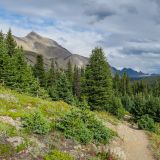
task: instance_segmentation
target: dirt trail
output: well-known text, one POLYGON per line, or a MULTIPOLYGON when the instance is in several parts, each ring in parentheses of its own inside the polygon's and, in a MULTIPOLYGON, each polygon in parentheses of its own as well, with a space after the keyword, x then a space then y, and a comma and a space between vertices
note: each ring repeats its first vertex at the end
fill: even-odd
POLYGON ((111 151, 115 152, 116 149, 116 151, 118 150, 122 156, 121 156, 123 160, 154 160, 154 159, 151 152, 149 148, 149 143, 146 135, 144 131, 133 128, 129 123, 125 122, 116 126, 112 125, 113 124, 106 123, 107 126, 117 132, 121 139, 113 141, 110 146, 111 146, 111 151))

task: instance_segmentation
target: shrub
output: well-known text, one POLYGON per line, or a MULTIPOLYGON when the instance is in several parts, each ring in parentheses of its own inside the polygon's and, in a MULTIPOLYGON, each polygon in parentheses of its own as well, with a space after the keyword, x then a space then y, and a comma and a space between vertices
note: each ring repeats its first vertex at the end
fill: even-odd
POLYGON ((124 117, 125 113, 125 109, 124 109, 120 98, 116 97, 113 97, 112 102, 112 107, 110 107, 109 112, 116 116, 120 119, 122 119, 124 117))
POLYGON ((45 160, 74 160, 74 158, 69 155, 70 154, 65 153, 55 150, 52 151, 45 156, 44 159, 45 160))
POLYGON ((109 152, 101 152, 103 153, 98 153, 97 156, 98 160, 117 160, 119 159, 114 156, 109 152))
POLYGON ((57 125, 57 129, 63 132, 67 138, 72 138, 84 144, 88 143, 94 140, 98 142, 107 143, 112 136, 114 135, 112 131, 104 127, 102 123, 95 118, 95 116, 88 111, 86 109, 85 111, 79 110, 72 110, 70 113, 66 114, 66 115, 63 119, 59 121, 57 125))
POLYGON ((131 107, 131 112, 134 116, 136 120, 141 118, 141 116, 147 114, 146 111, 146 99, 144 95, 142 94, 137 94, 134 98, 134 103, 132 104, 134 104, 132 108, 131 107))
POLYGON ((50 129, 50 125, 46 118, 39 112, 36 112, 32 113, 33 114, 27 116, 22 119, 22 123, 23 127, 30 131, 34 132, 32 133, 40 134, 44 134, 48 133, 50 129))
POLYGON ((117 115, 115 115, 119 118, 117 119, 123 119, 125 115, 126 111, 123 107, 119 107, 121 108, 118 108, 117 113, 117 115))
POLYGON ((126 94, 127 95, 122 96, 121 98, 122 104, 125 109, 130 112, 132 107, 133 107, 134 103, 132 99, 132 97, 130 97, 130 96, 126 94))
POLYGON ((141 129, 142 129, 154 132, 155 130, 155 124, 153 119, 148 116, 150 115, 144 115, 136 122, 138 123, 138 127, 141 129))
POLYGON ((8 156, 12 156, 10 155, 14 154, 14 148, 9 144, 1 144, 0 142, 0 157, 6 156, 4 157, 8 156))

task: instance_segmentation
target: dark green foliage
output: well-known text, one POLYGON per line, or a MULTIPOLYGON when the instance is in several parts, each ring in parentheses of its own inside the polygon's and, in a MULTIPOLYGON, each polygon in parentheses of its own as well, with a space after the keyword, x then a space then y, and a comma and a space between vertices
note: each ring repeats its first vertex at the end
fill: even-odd
POLYGON ((69 154, 61 152, 62 151, 55 150, 53 150, 47 154, 44 158, 44 160, 74 160, 74 158, 69 155, 69 154))
POLYGON ((55 61, 53 59, 51 62, 51 66, 49 72, 48 70, 47 79, 47 86, 50 87, 54 85, 56 80, 57 76, 55 65, 55 61))
POLYGON ((70 86, 73 82, 73 69, 70 59, 67 65, 66 75, 68 80, 70 84, 70 86))
POLYGON ((42 55, 37 55, 37 58, 36 63, 33 68, 33 72, 35 77, 38 78, 38 79, 40 83, 41 87, 45 87, 46 85, 46 78, 44 66, 43 57, 42 55))
POLYGON ((79 101, 77 98, 76 106, 81 109, 83 110, 90 109, 90 108, 88 104, 88 102, 87 102, 85 97, 82 97, 79 101))
POLYGON ((59 77, 56 81, 54 86, 50 89, 50 96, 51 96, 53 100, 63 100, 68 103, 71 104, 75 103, 74 102, 74 100, 71 88, 70 83, 69 83, 65 73, 63 72, 62 71, 59 77))
POLYGON ((5 75, 6 77, 5 72, 5 67, 7 60, 8 57, 7 50, 4 40, 4 36, 2 32, 0 32, 0 82, 3 83, 4 83, 5 75))
POLYGON ((155 130, 155 124, 153 119, 148 116, 150 115, 144 115, 136 122, 138 123, 138 127, 141 129, 142 129, 154 132, 155 130))
POLYGON ((136 119, 140 119, 143 114, 144 116, 146 109, 146 101, 145 97, 141 94, 139 94, 135 96, 134 99, 134 104, 131 110, 132 114, 134 115, 136 119))
POLYGON ((27 116, 22 119, 22 126, 28 130, 28 131, 32 131, 33 133, 40 134, 47 134, 50 130, 50 128, 51 130, 50 125, 47 119, 39 112, 36 112, 32 113, 33 114, 27 116))
POLYGON ((122 104, 125 109, 130 112, 132 107, 133 107, 134 103, 133 101, 133 97, 132 97, 128 95, 125 95, 121 97, 122 104))
POLYGON ((160 98, 151 96, 149 96, 148 98, 147 96, 146 105, 146 109, 144 111, 145 113, 143 114, 147 114, 157 122, 160 122, 160 98))
POLYGON ((29 67, 24 56, 23 49, 18 47, 17 46, 12 35, 11 31, 10 29, 5 39, 2 33, 0 33, 0 77, 0 82, 1 82, 5 85, 9 86, 9 87, 17 90, 21 92, 25 92, 29 93, 33 95, 37 95, 42 92, 41 91, 39 84, 39 83, 33 75, 30 66, 29 67))
POLYGON ((89 60, 89 63, 86 68, 85 75, 85 84, 86 82, 85 89, 86 95, 88 99, 88 102, 91 107, 92 110, 96 109, 97 110, 107 110, 109 106, 111 101, 112 91, 112 78, 110 68, 108 63, 107 62, 102 49, 100 48, 95 48, 92 52, 92 54, 89 60))
POLYGON ((160 78, 157 80, 156 81, 153 87, 153 93, 156 97, 160 97, 160 78))
POLYGON ((159 119, 160 111, 160 99, 157 97, 149 96, 147 97, 141 94, 139 94, 135 96, 134 100, 134 104, 131 110, 131 113, 134 115, 136 119, 140 119, 143 115, 147 114, 156 121, 159 122, 160 122, 160 117, 159 119))
POLYGON ((122 76, 121 81, 121 88, 120 86, 121 90, 121 94, 123 95, 127 95, 125 94, 131 95, 132 94, 132 90, 129 78, 127 74, 125 72, 122 76))
POLYGON ((78 141, 85 144, 93 141, 94 140, 97 142, 104 143, 108 143, 110 139, 114 134, 112 131, 104 127, 102 123, 95 118, 93 114, 92 114, 86 110, 72 110, 70 113, 66 114, 66 116, 58 122, 57 127, 57 129, 63 132, 67 138, 73 138, 78 141))
POLYGON ((7 33, 5 41, 6 43, 5 42, 7 49, 7 53, 10 57, 14 55, 16 53, 16 49, 17 45, 15 40, 14 39, 12 35, 11 29, 9 29, 8 33, 7 33))
POLYGON ((109 110, 109 112, 116 116, 120 119, 122 119, 124 117, 125 113, 125 109, 124 109, 120 98, 118 97, 113 97, 112 100, 112 105, 109 110))
POLYGON ((75 66, 74 70, 73 83, 73 93, 79 100, 81 96, 81 72, 79 68, 75 66))
POLYGON ((119 96, 121 88, 121 81, 120 77, 118 73, 117 72, 113 78, 113 86, 114 92, 116 96, 119 96))

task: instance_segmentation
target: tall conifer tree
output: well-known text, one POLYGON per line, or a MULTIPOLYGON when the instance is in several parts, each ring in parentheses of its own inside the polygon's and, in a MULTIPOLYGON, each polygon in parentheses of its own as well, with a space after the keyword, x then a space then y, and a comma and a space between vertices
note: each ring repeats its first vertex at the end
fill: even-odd
POLYGON ((110 104, 112 95, 112 78, 111 74, 110 67, 107 61, 103 51, 101 48, 95 48, 92 52, 91 57, 90 55, 89 63, 86 68, 85 74, 86 78, 86 87, 85 85, 86 90, 86 94, 88 98, 88 102, 91 109, 95 109, 100 110, 106 109, 107 110, 110 104))
POLYGON ((76 66, 74 67, 74 71, 73 86, 73 92, 75 96, 79 99, 81 95, 81 74, 80 69, 76 66))
POLYGON ((13 56, 16 52, 16 46, 17 46, 16 42, 13 37, 11 29, 10 28, 6 36, 6 37, 5 41, 6 40, 7 49, 8 53, 9 56, 13 56))
POLYGON ((35 66, 34 64, 33 70, 35 77, 38 78, 39 81, 41 86, 44 87, 46 86, 46 78, 44 66, 43 56, 41 55, 37 55, 37 60, 35 66))

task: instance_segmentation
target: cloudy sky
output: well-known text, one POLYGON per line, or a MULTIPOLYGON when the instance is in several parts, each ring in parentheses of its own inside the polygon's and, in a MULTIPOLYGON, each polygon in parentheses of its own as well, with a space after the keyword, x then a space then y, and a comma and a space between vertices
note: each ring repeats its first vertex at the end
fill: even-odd
POLYGON ((51 38, 55 40, 73 53, 79 54, 85 56, 89 56, 93 47, 99 46, 103 48, 111 65, 119 68, 128 67, 148 73, 160 73, 160 0, 36 0, 0 0, 0 27, 5 33, 10 26, 15 36, 24 36, 31 31, 34 31, 51 38))

